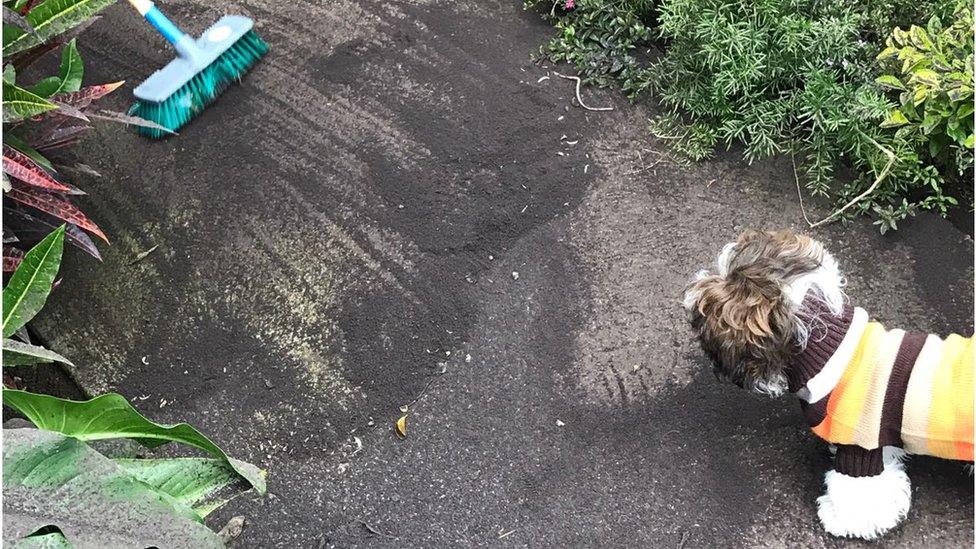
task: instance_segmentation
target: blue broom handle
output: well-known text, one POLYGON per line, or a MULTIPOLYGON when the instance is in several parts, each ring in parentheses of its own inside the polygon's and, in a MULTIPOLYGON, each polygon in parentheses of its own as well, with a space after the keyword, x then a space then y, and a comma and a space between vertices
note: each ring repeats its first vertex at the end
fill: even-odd
POLYGON ((168 41, 174 46, 180 56, 186 58, 192 58, 196 52, 196 48, 193 39, 184 33, 169 19, 159 10, 151 0, 129 0, 129 3, 168 41))
POLYGON ((171 43, 175 46, 184 35, 184 33, 154 5, 145 15, 146 20, 151 24, 171 43))

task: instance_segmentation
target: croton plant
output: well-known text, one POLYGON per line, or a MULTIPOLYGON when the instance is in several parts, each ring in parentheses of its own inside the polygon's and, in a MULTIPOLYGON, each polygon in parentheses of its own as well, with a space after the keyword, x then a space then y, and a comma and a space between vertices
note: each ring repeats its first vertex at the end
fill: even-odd
POLYGON ((25 249, 55 228, 65 224, 65 239, 97 259, 102 259, 92 237, 108 242, 108 238, 98 226, 78 205, 76 198, 86 193, 72 184, 72 177, 82 173, 98 176, 95 170, 73 158, 68 150, 90 131, 94 120, 153 126, 151 122, 102 108, 99 101, 121 86, 123 82, 88 84, 84 82, 84 64, 76 42, 77 35, 95 20, 99 12, 115 0, 5 0, 3 4, 3 71, 2 90, 3 112, 3 272, 12 272, 22 261, 25 249), (44 77, 25 78, 36 73, 34 63, 60 50, 60 63, 56 74, 44 77))

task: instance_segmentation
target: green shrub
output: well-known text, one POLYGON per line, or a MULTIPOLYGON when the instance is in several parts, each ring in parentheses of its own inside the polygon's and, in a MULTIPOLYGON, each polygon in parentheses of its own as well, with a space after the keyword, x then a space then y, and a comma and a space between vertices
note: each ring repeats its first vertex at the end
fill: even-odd
POLYGON ((893 130, 886 124, 895 106, 875 80, 879 72, 876 58, 893 27, 949 14, 954 10, 950 0, 922 1, 894 0, 854 3, 837 0, 664 0, 656 7, 647 2, 581 0, 573 11, 560 10, 557 3, 550 13, 560 33, 543 48, 550 61, 571 61, 584 79, 603 86, 615 79, 631 97, 650 91, 665 111, 654 119, 650 129, 687 156, 697 160, 709 156, 716 146, 742 144, 745 158, 750 161, 776 154, 792 155, 800 167, 799 174, 811 193, 828 197, 843 208, 841 219, 856 213, 872 213, 883 232, 920 207, 944 212, 956 200, 944 194, 943 170, 921 148, 919 135, 893 130), (652 31, 663 52, 655 58, 636 55, 637 48, 649 47, 652 31), (855 176, 844 183, 834 176, 840 166, 851 166, 855 176))
POLYGON ((871 188, 871 194, 844 214, 873 212, 883 231, 897 226, 897 221, 921 207, 944 210, 953 200, 942 193, 942 179, 923 167, 913 142, 882 127, 892 106, 873 80, 876 68, 874 59, 881 47, 863 39, 879 31, 877 6, 862 5, 859 11, 840 1, 754 0, 745 4, 729 0, 668 0, 661 5, 659 33, 667 42, 666 52, 648 71, 649 87, 670 110, 653 124, 654 132, 676 138, 675 146, 693 158, 706 157, 719 142, 727 146, 740 142, 749 161, 777 154, 794 155, 801 167, 802 178, 812 193, 832 198, 840 207, 871 188), (855 179, 841 185, 835 177, 835 169, 844 163, 854 167, 855 179), (920 202, 907 202, 906 195, 922 195, 920 202))
POLYGON ((547 17, 553 21, 558 34, 542 47, 542 53, 553 62, 565 61, 574 65, 585 83, 606 87, 619 82, 627 92, 637 91, 642 81, 641 66, 637 55, 640 47, 649 45, 652 35, 646 23, 651 16, 654 4, 651 0, 581 0, 569 5, 573 8, 566 10, 564 0, 526 0, 525 8, 547 9, 547 17))
POLYGON ((925 28, 913 25, 906 30, 895 28, 878 59, 887 72, 876 80, 879 85, 898 91, 898 105, 882 125, 897 129, 899 135, 918 143, 922 154, 935 164, 960 175, 973 165, 973 17, 971 4, 961 1, 947 28, 936 15, 930 18, 925 28))

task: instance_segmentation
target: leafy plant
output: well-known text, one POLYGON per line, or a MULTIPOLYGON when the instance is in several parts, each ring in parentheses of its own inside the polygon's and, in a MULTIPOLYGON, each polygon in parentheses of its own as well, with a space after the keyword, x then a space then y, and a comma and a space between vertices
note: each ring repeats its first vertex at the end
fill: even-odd
MULTIPOLYGON (((943 212, 956 201, 945 194, 943 174, 919 150, 917 138, 887 127, 893 105, 875 80, 878 69, 876 58, 891 27, 952 12, 950 0, 876 0, 854 4, 840 0, 662 0, 655 5, 643 0, 581 0, 570 12, 554 4, 549 14, 559 33, 543 49, 549 60, 572 62, 585 79, 603 86, 615 80, 632 99, 644 93, 653 94, 665 110, 652 122, 651 131, 692 159, 708 158, 716 146, 742 144, 744 157, 750 161, 778 154, 791 155, 799 165, 799 174, 812 194, 830 197, 839 207, 827 220, 846 219, 856 213, 875 215, 882 230, 895 228, 898 221, 922 208, 943 212), (835 174, 839 166, 853 167, 854 178, 840 182, 835 174), (655 36, 660 55, 640 56, 639 51, 652 46, 648 37, 655 36)), ((545 1, 530 0, 526 7, 549 6, 545 1)))
MULTIPOLYGON (((188 424, 162 425, 150 421, 135 410, 125 398, 112 392, 87 401, 74 401, 4 387, 3 403, 21 413, 38 428, 4 429, 3 468, 4 521, 3 536, 15 546, 150 546, 221 547, 220 538, 201 523, 206 516, 235 496, 251 488, 262 494, 266 491, 264 473, 254 466, 230 457, 208 438, 188 424), (130 439, 150 449, 173 441, 209 453, 207 458, 139 458, 106 454, 94 445, 109 439, 130 439)), ((3 292, 3 364, 7 366, 66 360, 56 353, 22 340, 12 339, 43 307, 57 275, 66 228, 62 225, 27 253, 3 292)))
POLYGON ((3 27, 3 50, 6 55, 14 55, 45 44, 49 40, 69 30, 90 19, 109 6, 115 3, 115 0, 47 0, 39 2, 28 0, 4 1, 4 6, 18 13, 26 20, 27 28, 12 25, 3 27))
POLYGON ((115 0, 46 0, 41 2, 5 0, 4 4, 3 40, 5 59, 2 87, 3 105, 3 178, 5 226, 3 232, 3 272, 12 272, 23 258, 20 240, 31 241, 67 221, 65 236, 69 242, 100 260, 100 254, 90 235, 109 241, 98 226, 73 203, 73 197, 86 194, 68 182, 67 174, 81 172, 98 175, 84 163, 67 160, 63 151, 77 143, 91 128, 91 120, 104 120, 129 124, 154 126, 151 122, 96 107, 97 102, 120 86, 122 82, 83 86, 84 64, 74 37, 93 20, 93 16, 115 0), (62 48, 58 73, 27 85, 18 81, 18 74, 48 53, 62 48), (49 155, 60 155, 59 163, 52 161, 49 155))
POLYGON ((580 0, 576 2, 565 3, 560 0, 526 0, 524 7, 549 9, 547 17, 552 20, 558 32, 542 49, 542 53, 553 62, 566 61, 574 65, 584 82, 602 87, 621 82, 625 91, 637 91, 641 82, 641 64, 638 58, 639 48, 648 46, 652 35, 646 22, 651 16, 654 5, 653 0, 580 0))
POLYGON ((55 280, 62 255, 65 226, 61 226, 45 238, 26 254, 3 290, 2 334, 3 338, 3 366, 10 366, 58 361, 68 363, 66 359, 47 349, 34 345, 23 336, 20 341, 12 339, 41 309, 46 301, 55 280))
POLYGON ((878 85, 898 91, 898 106, 891 111, 883 126, 898 129, 898 134, 919 144, 923 154, 936 163, 960 174, 973 165, 974 136, 973 131, 973 16, 971 3, 959 2, 948 27, 944 27, 938 16, 931 16, 925 28, 913 25, 907 29, 895 28, 887 40, 887 46, 876 58, 887 71, 877 79, 878 85))
MULTIPOLYGON (((706 156, 716 144, 744 143, 744 156, 751 161, 778 153, 796 157, 811 193, 832 198, 847 216, 856 212, 877 215, 882 230, 896 227, 896 222, 920 208, 944 210, 956 200, 943 194, 941 182, 932 183, 912 143, 882 126, 892 107, 873 79, 878 45, 863 39, 879 32, 880 17, 877 6, 800 0, 753 0, 743 9, 729 0, 669 0, 662 5, 660 34, 669 41, 667 53, 649 70, 650 86, 672 110, 655 127, 658 133, 679 137, 676 143, 693 157, 706 156), (842 184, 834 176, 841 163, 854 167, 854 179, 842 184), (907 195, 923 196, 919 202, 906 202, 907 195), (685 134, 674 134, 672 128, 684 126, 685 134), (903 203, 896 209, 889 206, 896 201, 903 203)), ((900 10, 887 7, 894 12, 910 13, 908 6, 900 10)))

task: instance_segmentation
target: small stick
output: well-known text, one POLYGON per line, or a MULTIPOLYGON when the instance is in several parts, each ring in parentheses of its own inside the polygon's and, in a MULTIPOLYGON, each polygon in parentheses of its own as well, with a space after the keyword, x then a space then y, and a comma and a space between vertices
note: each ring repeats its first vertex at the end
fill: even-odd
POLYGON ((133 260, 129 262, 129 266, 130 265, 136 264, 144 259, 150 254, 156 250, 160 245, 155 245, 148 249, 135 255, 137 256, 133 260))
POLYGON ((677 545, 677 549, 683 549, 684 546, 687 541, 689 534, 687 531, 684 531, 680 540, 679 544, 677 545))
POLYGON ((842 213, 872 193, 889 174, 897 158, 894 153, 878 143, 868 135, 861 134, 870 142, 881 150, 888 158, 888 162, 870 187, 862 193, 837 210, 826 217, 815 223, 809 224, 811 229, 829 222, 842 213))
POLYGON ((446 373, 446 370, 442 370, 429 379, 428 381, 422 390, 407 406, 409 408, 419 401, 426 393, 431 386, 442 376, 446 373))
POLYGON ((650 165, 635 169, 625 174, 626 175, 633 175, 647 171, 653 169, 663 161, 663 159, 656 161, 650 165))
POLYGON ((581 80, 578 76, 567 76, 555 71, 552 73, 561 78, 576 81, 575 95, 580 106, 585 109, 591 111, 610 111, 614 110, 613 107, 589 107, 583 102, 580 94, 581 80))
POLYGON ((396 539, 396 537, 389 534, 384 533, 375 529, 366 521, 360 518, 355 519, 370 533, 391 539, 396 539))
POLYGON ((791 154, 791 159, 796 186, 799 204, 803 218, 808 225, 812 227, 813 224, 810 221, 805 210, 802 197, 801 186, 799 180, 796 166, 795 161, 795 155, 791 154))

